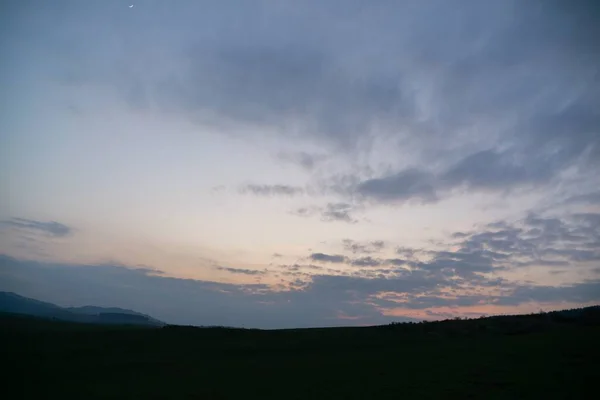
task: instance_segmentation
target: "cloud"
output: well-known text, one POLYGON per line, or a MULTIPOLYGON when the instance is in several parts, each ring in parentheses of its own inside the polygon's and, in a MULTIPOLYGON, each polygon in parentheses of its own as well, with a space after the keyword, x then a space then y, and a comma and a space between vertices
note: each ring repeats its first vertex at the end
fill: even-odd
POLYGON ((223 267, 219 266, 215 268, 218 270, 225 271, 233 274, 254 275, 262 275, 266 274, 266 271, 258 270, 241 269, 239 268, 223 267))
MULTIPOLYGON (((514 284, 499 278, 502 273, 532 266, 548 268, 559 267, 579 268, 589 274, 591 266, 600 259, 600 215, 593 213, 567 215, 560 218, 529 214, 524 218, 516 222, 496 221, 485 225, 468 233, 450 234, 451 241, 445 243, 454 250, 428 250, 399 247, 395 251, 404 258, 376 258, 369 256, 351 258, 340 255, 331 255, 320 253, 314 253, 309 256, 313 261, 332 262, 362 268, 370 268, 388 265, 394 267, 385 271, 371 272, 360 270, 365 277, 403 279, 409 276, 433 282, 438 285, 454 288, 477 287, 481 288, 503 286, 510 289, 514 284)), ((371 251, 366 247, 347 239, 342 242, 346 250, 359 254, 371 251)))
MULTIPOLYGON (((500 152, 493 150, 484 150, 466 156, 440 173, 436 174, 415 168, 405 169, 396 173, 362 181, 353 188, 347 188, 350 192, 354 191, 365 198, 384 203, 392 203, 412 201, 419 203, 435 203, 443 197, 448 197, 453 190, 461 188, 471 192, 482 191, 504 192, 530 186, 542 185, 550 182, 567 165, 561 162, 559 166, 551 167, 547 164, 551 161, 542 161, 526 158, 524 153, 519 155, 520 150, 500 152), (515 159, 523 158, 521 162, 515 163, 515 159)), ((594 194, 579 199, 579 201, 590 201, 595 199, 594 194)))
POLYGON ((530 301, 543 302, 548 302, 559 301, 584 304, 587 303, 600 301, 600 280, 592 280, 575 284, 560 286, 522 286, 515 288, 511 295, 496 299, 496 304, 507 305, 516 305, 530 301))
POLYGON ((401 246, 400 246, 395 249, 395 251, 397 254, 409 259, 412 259, 417 254, 422 251, 419 249, 415 249, 407 247, 401 246))
MULTIPOLYGON (((408 95, 410 80, 402 79, 404 74, 414 74, 416 68, 446 61, 442 70, 423 71, 432 74, 437 71, 442 79, 434 82, 441 96, 458 95, 457 101, 448 105, 451 110, 444 117, 452 122, 451 113, 473 105, 476 111, 490 108, 492 100, 481 101, 483 96, 492 89, 499 104, 508 108, 511 98, 521 94, 514 84, 526 80, 532 67, 539 66, 544 71, 554 72, 547 60, 552 56, 584 50, 587 36, 575 33, 593 28, 593 23, 579 11, 564 18, 565 10, 548 5, 539 10, 530 5, 520 5, 517 18, 509 5, 486 4, 474 7, 470 2, 460 2, 452 6, 440 3, 429 5, 389 4, 366 8, 334 1, 329 5, 306 4, 301 7, 274 8, 257 6, 236 10, 214 4, 200 19, 218 34, 213 37, 196 33, 196 43, 171 56, 183 58, 187 66, 177 77, 155 87, 140 77, 126 85, 143 84, 148 96, 164 95, 184 110, 208 109, 233 119, 276 123, 292 116, 314 116, 316 125, 330 134, 351 135, 354 130, 360 131, 371 119, 393 115, 415 100, 408 95), (364 40, 352 40, 343 26, 335 28, 325 21, 337 20, 355 28, 360 21, 364 40), (257 18, 266 13, 271 15, 271 26, 259 28, 239 17, 246 14, 257 18), (219 21, 238 20, 235 30, 229 30, 219 21), (349 132, 333 128, 351 126, 350 122, 363 122, 349 132), (357 57, 368 53, 370 47, 372 60, 360 63, 357 57), (313 33, 307 36, 305 28, 312 21, 313 33), (490 74, 499 72, 496 81, 486 81, 490 74), (441 18, 445 11, 454 11, 451 17, 441 18), (526 67, 524 74, 518 75, 517 66, 526 67), (399 47, 391 47, 389 41, 392 36, 399 47), (343 16, 338 12, 341 5, 347 8, 343 16), (411 64, 400 57, 413 56, 411 64), (248 36, 253 38, 250 46, 244 41, 248 36), (328 33, 329 41, 318 40, 328 33), (565 34, 559 38, 553 29, 565 34), (486 87, 477 90, 482 80, 486 87), (462 83, 464 94, 458 91, 462 83), (554 47, 539 45, 553 43, 554 47)), ((84 63, 88 70, 79 73, 97 79, 100 70, 84 63)), ((177 19, 180 27, 193 22, 184 15, 177 19)), ((546 81, 538 78, 529 87, 546 81)), ((120 83, 128 83, 123 79, 113 79, 120 83)))
POLYGON ((351 265, 355 266, 364 267, 374 267, 382 265, 383 263, 381 260, 372 258, 373 257, 368 256, 366 257, 362 257, 354 259, 351 261, 351 265))
POLYGON ((398 318, 385 317, 371 305, 352 302, 347 293, 335 291, 328 293, 318 288, 306 290, 304 281, 297 282, 292 290, 274 290, 263 284, 248 284, 240 285, 167 277, 155 274, 152 270, 109 265, 88 265, 50 264, 19 260, 0 255, 0 290, 17 292, 22 295, 66 306, 96 305, 108 307, 117 306, 142 312, 169 323, 214 326, 233 326, 253 328, 290 328, 324 326, 343 326, 351 324, 383 324, 398 318), (361 316, 355 322, 339 319, 340 313, 361 316))
POLYGON ((389 264, 397 266, 409 265, 413 263, 412 262, 404 259, 394 258, 390 259, 388 259, 385 261, 389 264))
POLYGON ((578 195, 569 197, 564 203, 571 204, 592 204, 596 205, 600 204, 600 191, 578 195))
POLYGON ((343 239, 342 242, 344 249, 353 253, 354 254, 367 254, 380 252, 385 246, 385 242, 381 240, 377 240, 369 242, 363 243, 357 242, 350 239, 343 239))
POLYGON ((444 186, 451 188, 463 185, 471 189, 486 189, 493 190, 510 188, 521 184, 530 183, 544 182, 548 180, 552 177, 551 170, 540 168, 531 164, 527 165, 514 163, 511 159, 512 154, 502 153, 492 150, 485 150, 467 156, 442 174, 440 179, 444 186))
MULTIPOLYGON (((413 307, 439 304, 458 305, 481 299, 476 296, 445 299, 436 290, 465 286, 486 287, 497 284, 496 275, 536 266, 551 266, 570 271, 594 268, 600 247, 596 214, 590 213, 598 203, 597 183, 600 161, 600 106, 598 5, 591 2, 456 1, 370 2, 335 0, 276 5, 266 2, 228 6, 219 1, 185 2, 167 11, 148 3, 142 19, 133 19, 115 31, 116 11, 104 2, 64 8, 17 6, 9 34, 22 39, 18 46, 7 47, 1 54, 15 65, 35 65, 40 67, 19 70, 19 82, 41 82, 72 98, 94 98, 93 103, 81 102, 81 117, 125 102, 137 112, 180 125, 198 124, 198 131, 256 142, 281 159, 301 166, 309 177, 305 187, 290 184, 296 180, 281 180, 282 184, 246 184, 239 192, 262 197, 330 195, 322 205, 294 209, 294 214, 329 221, 355 222, 355 210, 381 203, 430 205, 457 194, 509 195, 519 204, 519 195, 534 188, 537 196, 551 198, 557 193, 588 213, 580 215, 530 215, 520 221, 501 221, 466 232, 454 232, 444 250, 397 249, 397 258, 380 258, 375 247, 351 242, 341 255, 314 253, 315 261, 354 266, 351 273, 366 274, 372 279, 341 277, 314 278, 308 291, 319 296, 289 293, 298 303, 296 311, 310 309, 317 320, 327 317, 316 309, 327 299, 329 317, 340 306, 345 313, 375 315, 369 306, 351 310, 352 288, 363 288, 361 300, 387 289, 409 296, 413 307), (71 35, 85 25, 86 36, 71 35), (390 272, 394 279, 380 277, 390 272)), ((11 219, 4 226, 58 237, 68 235, 73 229, 59 223, 11 219)), ((557 297, 588 286, 537 291, 522 287, 523 298, 557 297)), ((223 287, 243 301, 247 290, 268 290, 263 287, 223 287)), ((233 308, 236 303, 217 297, 233 308)))
POLYGON ((272 185, 267 185, 250 184, 243 186, 239 191, 244 194, 248 193, 260 196, 275 196, 279 195, 284 196, 293 196, 300 195, 304 193, 304 189, 299 187, 278 184, 272 185))
POLYGON ((360 183, 355 190, 364 197, 386 202, 403 201, 414 199, 424 203, 433 202, 437 200, 437 196, 432 185, 433 176, 425 172, 414 169, 409 169, 400 172, 394 175, 378 178, 369 179, 360 183))
POLYGON ((356 207, 350 204, 342 202, 337 203, 327 203, 325 207, 314 206, 297 208, 291 211, 291 214, 302 217, 312 217, 316 215, 320 215, 320 220, 324 222, 343 222, 353 224, 359 221, 352 217, 351 213, 356 207))
POLYGON ((14 228, 29 231, 33 233, 40 233, 55 237, 64 237, 69 235, 74 231, 71 227, 54 221, 44 222, 21 218, 12 218, 8 220, 0 221, 0 224, 14 228))
POLYGON ((375 249, 378 250, 382 250, 385 246, 385 242, 382 240, 376 240, 371 242, 370 241, 371 246, 375 249))
POLYGON ((283 161, 292 163, 296 164, 309 171, 311 171, 324 161, 326 160, 327 156, 320 154, 313 154, 301 151, 296 152, 281 152, 277 154, 278 159, 283 161))
POLYGON ((455 237, 461 240, 456 243, 460 249, 453 253, 453 259, 464 261, 466 266, 475 261, 482 268, 493 266, 504 268, 534 265, 557 266, 563 266, 600 260, 600 215, 595 213, 575 214, 567 215, 561 218, 553 217, 545 217, 530 212, 525 218, 512 224, 504 223, 488 224, 487 228, 455 237))
MULTIPOLYGON (((67 306, 94 304, 100 306, 119 306, 142 312, 171 323, 206 325, 218 325, 272 328, 349 325, 348 321, 339 319, 340 314, 361 316, 354 323, 384 323, 403 318, 385 316, 389 309, 406 309, 435 311, 437 307, 463 307, 493 305, 514 306, 533 303, 549 305, 567 302, 582 304, 600 301, 600 280, 591 280, 560 286, 534 285, 508 281, 502 278, 477 274, 456 274, 449 271, 455 264, 445 264, 439 259, 452 259, 450 254, 440 254, 429 263, 415 264, 409 269, 369 269, 354 276, 326 274, 322 266, 314 265, 284 265, 282 274, 297 279, 280 288, 259 284, 230 284, 168 277, 153 269, 108 265, 77 265, 31 262, 0 255, 0 289, 67 306)), ((337 257, 315 253, 318 260, 337 257)), ((462 255, 471 265, 478 260, 462 255)), ((373 265, 368 257, 357 259, 373 265)), ((336 263, 341 256, 333 259, 336 263)))
MULTIPOLYGON (((97 28, 86 39, 87 47, 74 45, 70 51, 64 50, 65 31, 57 30, 45 40, 64 83, 89 88, 91 84, 111 88, 134 108, 186 118, 198 124, 215 126, 220 134, 274 138, 277 143, 296 141, 304 148, 324 149, 318 154, 300 150, 274 150, 278 157, 313 172, 324 157, 344 157, 354 163, 340 173, 355 174, 354 168, 375 168, 375 174, 359 177, 347 188, 331 187, 330 191, 349 194, 338 201, 347 201, 355 195, 368 201, 394 203, 431 203, 452 195, 456 190, 503 192, 526 187, 552 189, 556 179, 564 179, 566 169, 575 168, 579 177, 597 175, 600 157, 598 58, 598 45, 591 39, 597 31, 598 8, 589 2, 575 5, 483 2, 476 5, 467 0, 454 3, 411 4, 404 2, 362 6, 336 0, 326 5, 315 2, 283 7, 261 4, 234 9, 212 1, 201 9, 192 2, 184 4, 164 20, 161 10, 148 6, 149 28, 134 27, 122 34, 136 36, 136 47, 122 52, 107 43, 109 21, 115 19, 108 7, 79 8, 53 15, 53 22, 85 21, 97 28), (251 22, 266 18, 272 22, 266 26, 251 22), (387 166, 380 168, 372 164, 373 158, 387 166), (196 28, 199 24, 207 28, 200 33, 196 28)), ((250 185, 241 191, 265 196, 302 194, 303 189, 284 185, 250 185)), ((23 20, 22 32, 35 28, 23 20)), ((325 179, 328 171, 313 177, 325 179)))
MULTIPOLYGON (((264 136, 267 130, 282 140, 295 139, 337 154, 376 152, 383 141, 397 160, 407 158, 414 169, 398 166, 394 173, 364 180, 357 192, 378 200, 431 202, 438 198, 430 173, 451 186, 464 185, 476 191, 550 182, 567 167, 585 161, 586 166, 596 169, 599 149, 598 128, 598 46, 591 38, 596 37, 598 9, 591 1, 574 5, 482 2, 476 5, 467 0, 449 4, 437 1, 423 4, 400 2, 365 6, 358 2, 310 2, 297 6, 275 7, 267 3, 232 9, 214 1, 201 7, 189 1, 164 19, 160 9, 148 6, 148 27, 135 25, 121 34, 136 37, 136 46, 124 51, 109 44, 109 22, 115 18, 108 6, 91 6, 53 13, 46 24, 68 27, 75 21, 85 21, 96 28, 85 38, 89 48, 75 44, 66 52, 63 29, 45 38, 63 82, 88 88, 90 83, 111 88, 134 108, 177 115, 200 124, 215 124, 222 133, 264 136), (268 17, 268 26, 253 23, 268 17), (233 125, 258 129, 225 129, 233 125)), ((282 156, 310 170, 315 167, 314 155, 300 151, 282 156)), ((25 19, 14 36, 35 27, 25 19)))
POLYGON ((502 258, 500 254, 481 250, 474 250, 462 251, 447 252, 442 251, 432 252, 434 256, 432 260, 425 262, 419 262, 410 264, 424 270, 443 273, 447 276, 454 276, 468 278, 473 277, 475 273, 489 273, 502 268, 496 262, 498 258, 502 258))
POLYGON ((292 264, 290 265, 280 265, 278 266, 286 271, 297 272, 298 272, 302 270, 306 272, 300 273, 302 274, 300 275, 308 276, 312 275, 308 273, 305 271, 321 271, 325 270, 325 268, 321 266, 310 264, 292 264))
POLYGON ((350 213, 353 209, 353 205, 346 203, 328 203, 325 208, 321 212, 321 220, 326 222, 339 221, 349 223, 354 223, 359 222, 350 216, 350 213))
POLYGON ((314 216, 315 214, 319 212, 320 208, 318 207, 312 206, 310 207, 300 207, 290 211, 290 214, 301 217, 306 218, 314 216))
POLYGON ((510 305, 514 306, 533 302, 550 304, 554 303, 567 302, 583 304, 600 301, 600 281, 594 280, 560 286, 526 285, 514 283, 498 278, 483 280, 478 282, 485 287, 492 288, 502 288, 502 294, 465 294, 443 295, 439 288, 450 289, 464 287, 466 281, 460 278, 449 280, 436 274, 432 274, 424 271, 405 271, 400 275, 391 278, 383 277, 368 279, 346 276, 316 276, 306 290, 313 293, 322 292, 342 292, 385 308, 426 309, 440 307, 463 307, 489 305, 510 305))
POLYGON ((173 81, 161 87, 159 94, 174 102, 180 110, 191 112, 195 110, 209 111, 223 119, 249 124, 285 127, 295 123, 303 127, 308 134, 311 130, 328 142, 349 147, 374 118, 396 115, 401 110, 409 113, 411 104, 399 83, 400 77, 396 74, 386 76, 368 75, 357 81, 355 71, 340 69, 339 59, 323 49, 308 43, 276 43, 269 41, 248 45, 239 41, 235 44, 220 43, 209 49, 197 46, 185 53, 183 60, 189 67, 184 76, 184 82, 173 81))
POLYGON ((330 255, 322 253, 313 253, 308 257, 312 260, 315 261, 319 261, 333 263, 343 263, 347 261, 346 257, 342 255, 330 255))
MULTIPOLYGON (((392 265, 396 267, 410 265, 416 268, 418 264, 413 261, 395 258, 391 259, 375 258, 370 256, 366 256, 351 258, 341 255, 333 255, 321 253, 313 253, 308 256, 308 258, 313 261, 341 264, 357 267, 377 267, 387 265, 392 265)), ((403 272, 403 270, 391 269, 387 272, 403 272)), ((421 267, 427 264, 420 264, 421 267)), ((342 270, 341 274, 345 274, 342 270)))
MULTIPOLYGON (((309 256, 310 260, 343 264, 358 267, 375 267, 385 265, 400 267, 396 272, 402 274, 406 268, 435 275, 448 280, 458 278, 479 286, 484 281, 483 277, 487 274, 496 274, 529 266, 548 267, 566 267, 585 266, 600 261, 600 213, 579 213, 567 215, 560 218, 529 213, 525 218, 511 223, 504 221, 492 222, 470 232, 456 232, 449 235, 451 240, 444 245, 453 247, 453 250, 426 250, 397 247, 395 252, 403 258, 376 258, 369 256, 352 258, 341 255, 332 255, 321 253, 314 253, 309 256)), ((379 250, 347 239, 342 241, 345 249, 355 254, 370 254, 379 250)))

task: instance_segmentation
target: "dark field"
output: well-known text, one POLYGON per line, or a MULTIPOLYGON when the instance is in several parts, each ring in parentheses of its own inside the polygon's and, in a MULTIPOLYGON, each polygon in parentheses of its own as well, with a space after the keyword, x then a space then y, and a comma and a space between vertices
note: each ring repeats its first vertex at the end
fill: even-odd
POLYGON ((7 398, 179 398, 224 399, 260 398, 293 399, 473 398, 490 399, 573 399, 596 398, 600 379, 600 327, 596 320, 583 323, 551 320, 543 316, 512 317, 362 328, 338 328, 272 331, 177 327, 151 328, 87 325, 5 315, 1 317, 0 339, 4 367, 3 392, 11 394, 7 398))

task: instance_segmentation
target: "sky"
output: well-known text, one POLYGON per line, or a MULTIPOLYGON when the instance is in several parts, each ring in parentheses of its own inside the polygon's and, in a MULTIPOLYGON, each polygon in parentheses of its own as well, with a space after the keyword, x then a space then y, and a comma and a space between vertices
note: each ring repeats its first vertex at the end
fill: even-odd
POLYGON ((131 308, 170 323, 277 328, 376 324, 401 321, 533 312, 600 304, 600 41, 600 6, 594 0, 428 0, 424 1, 292 0, 56 1, 8 0, 0 8, 0 289, 66 306, 92 305, 131 308))

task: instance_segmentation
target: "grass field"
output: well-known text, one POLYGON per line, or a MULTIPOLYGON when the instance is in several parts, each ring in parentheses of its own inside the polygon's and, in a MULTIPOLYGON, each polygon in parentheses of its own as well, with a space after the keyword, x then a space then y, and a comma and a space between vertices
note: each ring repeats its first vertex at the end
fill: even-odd
POLYGON ((86 325, 4 315, 1 319, 0 340, 3 347, 3 361, 9 372, 3 385, 10 398, 183 398, 216 399, 268 398, 279 399, 406 399, 474 398, 491 399, 576 399, 594 398, 600 378, 600 327, 596 324, 548 324, 524 319, 520 322, 483 320, 360 328, 337 328, 271 331, 180 327, 150 328, 86 325))

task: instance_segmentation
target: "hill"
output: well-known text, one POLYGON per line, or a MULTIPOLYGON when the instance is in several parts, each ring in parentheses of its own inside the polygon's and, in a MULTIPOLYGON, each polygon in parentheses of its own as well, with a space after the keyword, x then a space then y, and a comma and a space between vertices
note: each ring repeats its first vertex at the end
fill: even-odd
POLYGON ((597 340, 600 335, 600 306, 552 313, 419 323, 406 323, 372 327, 266 330, 170 326, 155 327, 85 324, 13 315, 0 315, 0 344, 5 365, 9 366, 4 389, 10 393, 19 393, 23 399, 52 395, 59 398, 179 398, 230 399, 246 398, 301 399, 428 399, 451 398, 487 399, 575 399, 592 398, 600 377, 597 361, 600 357, 597 340))
POLYGON ((146 315, 130 310, 118 308, 106 308, 93 306, 75 307, 63 308, 51 303, 41 301, 29 298, 10 292, 0 292, 0 312, 7 313, 29 315, 44 318, 83 323, 139 325, 162 326, 166 324, 146 315))

